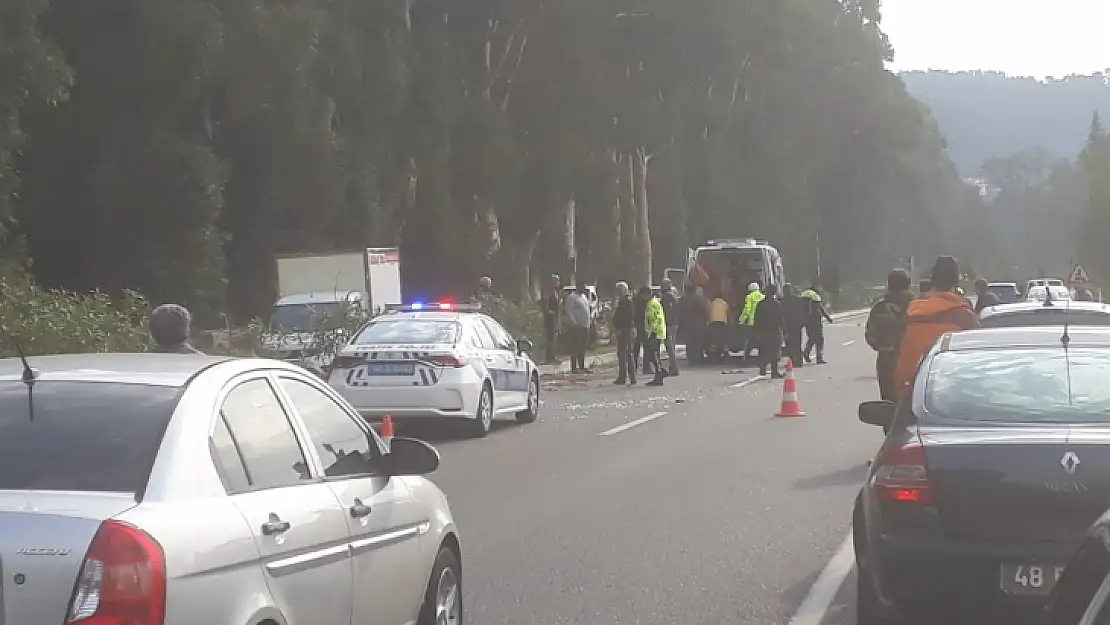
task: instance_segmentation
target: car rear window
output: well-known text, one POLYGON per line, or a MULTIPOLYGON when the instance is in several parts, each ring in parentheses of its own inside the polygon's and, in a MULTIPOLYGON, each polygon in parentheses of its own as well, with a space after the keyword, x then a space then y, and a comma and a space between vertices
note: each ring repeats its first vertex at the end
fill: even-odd
POLYGON ((454 321, 409 319, 398 319, 376 321, 367 326, 354 340, 355 344, 429 344, 456 343, 460 325, 454 321))
POLYGON ((1081 348, 1065 350, 1061 347, 1037 349, 1005 349, 944 352, 936 355, 931 363, 926 382, 926 409, 931 414, 948 419, 974 421, 1035 423, 1040 422, 1110 422, 1110 350, 1081 348))
POLYGON ((33 387, 33 420, 29 406, 27 386, 17 381, 0 381, 0 490, 65 490, 139 493, 144 489, 157 451, 177 400, 179 388, 122 383, 39 381, 33 387))
MULTIPOLYGON (((1003 312, 987 316, 981 319, 980 324, 983 328, 1003 327, 1064 325, 1065 313, 1062 308, 1058 310, 1054 308, 1047 310, 1024 311, 1007 313, 1003 312)), ((1110 314, 1099 312, 1073 310, 1067 313, 1067 320, 1070 325, 1103 326, 1110 326, 1110 314)))

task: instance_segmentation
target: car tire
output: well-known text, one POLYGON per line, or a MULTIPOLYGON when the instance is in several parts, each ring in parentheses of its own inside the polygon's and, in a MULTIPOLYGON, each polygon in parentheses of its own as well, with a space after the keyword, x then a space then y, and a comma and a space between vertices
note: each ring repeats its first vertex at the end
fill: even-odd
POLYGON ((461 566, 454 552, 449 547, 441 547, 435 561, 425 594, 417 625, 436 625, 447 622, 451 625, 462 625, 464 621, 461 566), (446 612, 447 618, 441 620, 442 612, 446 612))
POLYGON ((488 383, 483 385, 480 395, 475 417, 470 424, 471 436, 474 438, 482 438, 488 435, 492 426, 493 414, 494 409, 492 388, 488 383))
POLYGON ((538 375, 533 372, 529 384, 527 399, 527 409, 516 413, 516 418, 519 423, 533 423, 538 418, 540 388, 538 375))
POLYGON ((883 608, 873 585, 870 571, 868 569, 866 556, 862 549, 862 537, 853 532, 856 558, 857 587, 856 591, 857 597, 857 625, 903 625, 903 620, 889 616, 883 608))

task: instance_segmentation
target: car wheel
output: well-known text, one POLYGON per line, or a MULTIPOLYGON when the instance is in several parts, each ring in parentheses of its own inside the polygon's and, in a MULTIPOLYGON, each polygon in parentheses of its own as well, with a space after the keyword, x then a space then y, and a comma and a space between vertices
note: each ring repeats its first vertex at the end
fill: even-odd
POLYGON ((539 394, 540 390, 538 377, 534 372, 530 379, 527 397, 527 409, 516 413, 516 420, 521 423, 532 423, 537 419, 539 407, 539 394))
POLYGON ((857 625, 902 625, 902 620, 888 616, 883 609, 875 590, 870 573, 867 569, 866 557, 857 547, 857 625))
POLYGON ((471 432, 473 437, 480 438, 487 436, 491 429, 493 416, 493 394, 490 385, 486 384, 482 388, 475 418, 471 424, 471 432))
POLYGON ((461 575, 461 567, 455 554, 448 547, 442 547, 438 553, 428 585, 417 625, 462 625, 464 621, 463 616, 463 609, 461 575))

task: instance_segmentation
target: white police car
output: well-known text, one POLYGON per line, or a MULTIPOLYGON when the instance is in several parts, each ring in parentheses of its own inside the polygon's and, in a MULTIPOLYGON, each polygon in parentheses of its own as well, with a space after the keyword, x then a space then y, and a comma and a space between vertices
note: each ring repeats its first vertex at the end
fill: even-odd
POLYGON ((468 419, 473 436, 482 437, 489 433, 493 418, 511 416, 524 424, 537 420, 539 406, 539 373, 528 354, 533 345, 526 339, 515 340, 496 320, 479 312, 480 306, 438 302, 390 307, 390 311, 368 322, 338 354, 328 375, 328 382, 368 420, 376 420, 388 414, 395 420, 414 419, 468 419))

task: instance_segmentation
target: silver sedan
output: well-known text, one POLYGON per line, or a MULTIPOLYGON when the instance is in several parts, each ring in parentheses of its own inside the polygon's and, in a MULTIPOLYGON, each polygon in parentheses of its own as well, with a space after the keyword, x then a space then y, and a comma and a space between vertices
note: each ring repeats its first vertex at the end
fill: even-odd
POLYGON ((462 622, 460 544, 447 500, 437 487, 420 476, 438 467, 438 452, 421 441, 397 438, 388 447, 335 391, 300 368, 273 360, 213 358, 187 355, 101 354, 0 359, 0 567, 3 571, 0 622, 27 625, 126 623, 130 625, 264 625, 441 624, 462 622))

